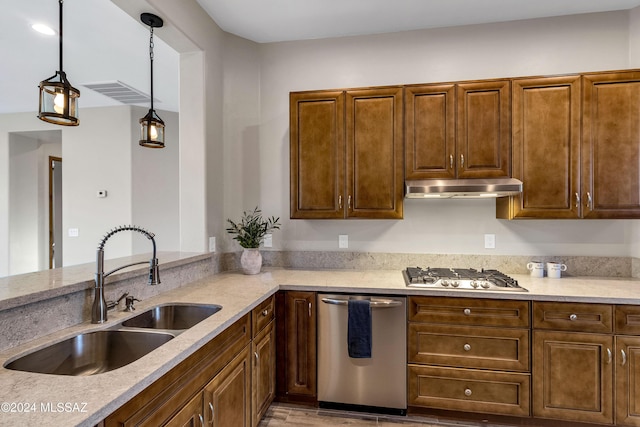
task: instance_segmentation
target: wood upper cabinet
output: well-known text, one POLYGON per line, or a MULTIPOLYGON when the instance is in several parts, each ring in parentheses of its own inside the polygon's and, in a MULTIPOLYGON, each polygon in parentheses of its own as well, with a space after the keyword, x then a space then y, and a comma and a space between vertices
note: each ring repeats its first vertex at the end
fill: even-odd
POLYGON ((290 218, 317 219, 360 218, 401 219, 403 214, 404 183, 403 178, 403 92, 401 87, 385 87, 380 88, 340 91, 301 92, 290 93, 290 218))
POLYGON ((523 182, 523 191, 521 195, 498 199, 497 204, 497 217, 502 218, 580 218, 580 165, 581 117, 580 76, 570 76, 518 79, 512 82, 513 100, 512 105, 513 117, 512 140, 512 176, 523 182))
POLYGON ((290 218, 344 218, 343 202, 345 187, 345 172, 344 103, 345 95, 343 91, 326 91, 295 93, 290 94, 290 218))
POLYGON ((510 80, 505 80, 472 82, 454 84, 441 84, 414 86, 407 86, 405 90, 406 159, 405 164, 405 179, 493 178, 510 176, 510 152, 511 148, 510 123, 511 114, 510 105, 510 80))
POLYGON ((276 369, 278 373, 276 381, 276 392, 278 400, 306 403, 315 403, 317 394, 316 375, 316 315, 315 292, 291 291, 281 291, 276 294, 276 315, 277 329, 276 333, 278 337, 276 360, 276 369))
POLYGON ((454 159, 456 155, 455 88, 454 84, 435 85, 409 86, 405 88, 405 122, 406 130, 405 153, 405 178, 414 180, 425 179, 452 179, 456 177, 456 171, 454 159))
POLYGON ((640 120, 640 71, 584 74, 582 168, 582 194, 583 218, 640 218, 640 120))

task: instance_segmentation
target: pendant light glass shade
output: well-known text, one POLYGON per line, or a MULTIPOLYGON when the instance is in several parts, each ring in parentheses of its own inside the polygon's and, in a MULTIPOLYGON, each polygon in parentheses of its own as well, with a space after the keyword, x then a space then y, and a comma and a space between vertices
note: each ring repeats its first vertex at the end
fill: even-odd
POLYGON ((80 91, 72 86, 67 79, 66 74, 63 70, 63 0, 59 0, 59 56, 60 70, 53 76, 39 83, 39 107, 38 118, 44 121, 55 124, 67 126, 75 126, 79 125, 78 112, 78 99, 80 96, 80 91))
POLYGON ((159 17, 150 13, 143 13, 140 18, 143 23, 149 26, 150 30, 150 42, 149 46, 150 64, 150 73, 151 105, 147 115, 139 120, 141 127, 141 137, 139 141, 139 145, 150 148, 164 148, 165 125, 163 121, 157 114, 153 106, 154 97, 153 90, 153 61, 154 57, 153 50, 154 45, 153 40, 153 29, 158 28, 163 26, 163 20, 159 17))
POLYGON ((76 126, 79 124, 78 113, 78 98, 81 96, 79 90, 71 86, 69 82, 66 78, 66 74, 62 71, 58 71, 55 75, 39 84, 40 92, 39 111, 38 118, 44 121, 55 124, 70 126, 76 126))
POLYGON ((161 118, 156 114, 155 110, 149 110, 146 116, 140 119, 139 122, 141 126, 141 135, 139 143, 142 146, 152 148, 164 148, 164 131, 165 125, 161 118))

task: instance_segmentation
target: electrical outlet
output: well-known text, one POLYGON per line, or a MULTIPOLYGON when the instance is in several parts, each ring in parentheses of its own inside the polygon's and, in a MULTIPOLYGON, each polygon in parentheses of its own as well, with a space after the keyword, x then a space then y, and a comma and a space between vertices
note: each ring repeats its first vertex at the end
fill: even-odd
POLYGON ((272 234, 268 233, 270 234, 265 234, 264 238, 263 245, 265 248, 271 248, 273 245, 272 238, 272 234))
POLYGON ((98 190, 97 193, 97 197, 99 198, 103 198, 107 197, 107 190, 98 190))
POLYGON ((209 237, 209 252, 216 252, 216 237, 209 237))
POLYGON ((76 228, 69 228, 68 231, 68 236, 71 237, 78 237, 79 235, 79 230, 76 228))
POLYGON ((485 234, 484 237, 484 247, 487 249, 494 249, 496 246, 495 234, 485 234))
POLYGON ((339 248, 348 248, 348 235, 339 235, 339 240, 338 242, 339 248))

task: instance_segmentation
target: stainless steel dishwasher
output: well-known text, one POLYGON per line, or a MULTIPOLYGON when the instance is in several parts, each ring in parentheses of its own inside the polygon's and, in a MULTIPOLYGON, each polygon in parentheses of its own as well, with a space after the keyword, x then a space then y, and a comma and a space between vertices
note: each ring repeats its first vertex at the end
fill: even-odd
POLYGON ((318 399, 321 407, 359 410, 406 415, 407 397, 406 374, 407 370, 406 347, 406 298, 369 295, 318 294, 317 308, 318 312, 318 399), (347 346, 348 299, 370 299, 372 349, 370 358, 349 358, 347 346))

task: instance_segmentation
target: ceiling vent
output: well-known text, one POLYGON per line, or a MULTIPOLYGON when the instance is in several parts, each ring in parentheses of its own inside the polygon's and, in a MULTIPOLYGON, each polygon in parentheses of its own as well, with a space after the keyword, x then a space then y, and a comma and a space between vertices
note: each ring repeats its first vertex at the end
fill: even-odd
MULTIPOLYGON (((150 102, 150 97, 149 95, 126 84, 116 80, 117 81, 81 84, 83 86, 124 104, 144 104, 150 102)), ((155 98, 154 98, 154 102, 161 102, 155 98)))

